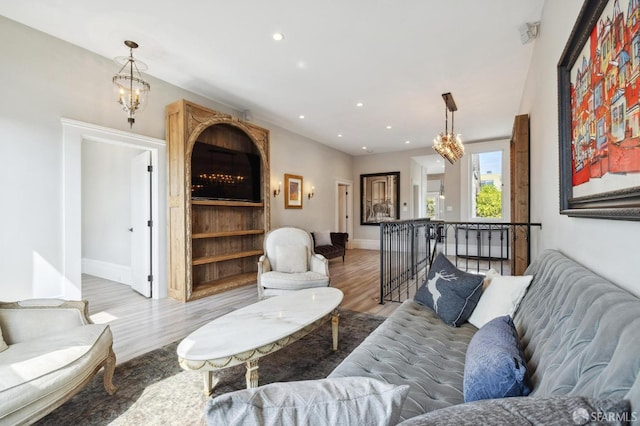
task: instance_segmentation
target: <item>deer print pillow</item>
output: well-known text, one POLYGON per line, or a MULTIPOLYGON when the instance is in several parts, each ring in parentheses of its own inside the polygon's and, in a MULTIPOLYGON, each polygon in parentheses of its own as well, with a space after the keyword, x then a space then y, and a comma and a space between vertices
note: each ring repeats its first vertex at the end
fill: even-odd
POLYGON ((456 327, 466 322, 476 306, 481 295, 484 276, 463 272, 456 268, 441 252, 434 261, 423 284, 416 293, 414 300, 431 308, 447 324, 456 327))

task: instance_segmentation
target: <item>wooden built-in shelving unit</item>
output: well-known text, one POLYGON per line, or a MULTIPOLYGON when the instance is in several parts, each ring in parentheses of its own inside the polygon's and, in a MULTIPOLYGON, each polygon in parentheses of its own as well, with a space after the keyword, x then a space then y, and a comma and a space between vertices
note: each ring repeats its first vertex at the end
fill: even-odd
POLYGON ((263 239, 270 226, 269 203, 269 131, 227 114, 220 113, 183 100, 167 106, 167 144, 169 168, 169 296, 177 300, 186 301, 211 295, 240 286, 257 282, 257 259, 262 253, 263 239), (191 155, 195 142, 201 142, 217 147, 261 156, 261 201, 191 199, 191 155))

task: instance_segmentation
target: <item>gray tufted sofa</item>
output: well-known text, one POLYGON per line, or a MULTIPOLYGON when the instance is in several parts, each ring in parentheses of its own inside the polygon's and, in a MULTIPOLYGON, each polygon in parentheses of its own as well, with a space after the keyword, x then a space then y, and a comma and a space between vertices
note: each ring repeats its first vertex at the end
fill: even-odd
MULTIPOLYGON (((559 252, 550 250, 544 252, 530 265, 525 274, 535 276, 514 318, 524 349, 535 390, 528 398, 551 398, 561 395, 572 395, 593 398, 623 398, 630 401, 634 424, 640 423, 640 364, 640 300, 590 271, 559 252)), ((463 374, 466 349, 477 328, 467 323, 457 329, 446 325, 430 309, 408 299, 331 373, 329 377, 363 376, 377 378, 392 384, 409 384, 410 390, 402 409, 401 419, 406 420, 442 408, 463 403, 463 374)))

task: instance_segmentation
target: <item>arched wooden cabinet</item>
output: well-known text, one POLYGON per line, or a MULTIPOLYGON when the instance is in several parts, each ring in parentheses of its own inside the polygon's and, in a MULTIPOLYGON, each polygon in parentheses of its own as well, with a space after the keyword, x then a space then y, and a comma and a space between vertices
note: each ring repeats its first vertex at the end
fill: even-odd
POLYGON ((205 108, 182 99, 166 107, 166 131, 168 164, 169 248, 168 295, 183 302, 211 295, 256 281, 257 261, 262 252, 264 235, 270 227, 269 188, 269 131, 229 115, 205 108), (246 172, 236 159, 241 157, 248 163, 253 164, 252 171, 246 172))

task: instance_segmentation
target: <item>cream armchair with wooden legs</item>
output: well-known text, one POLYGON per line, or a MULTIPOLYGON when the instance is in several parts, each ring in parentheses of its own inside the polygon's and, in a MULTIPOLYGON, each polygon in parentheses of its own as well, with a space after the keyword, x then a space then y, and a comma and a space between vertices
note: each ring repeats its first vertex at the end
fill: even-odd
POLYGON ((314 244, 311 235, 303 229, 292 227, 283 227, 272 230, 265 235, 264 244, 264 254, 259 258, 257 281, 259 299, 279 295, 287 292, 316 287, 328 287, 330 283, 328 260, 321 255, 314 252, 314 244))

